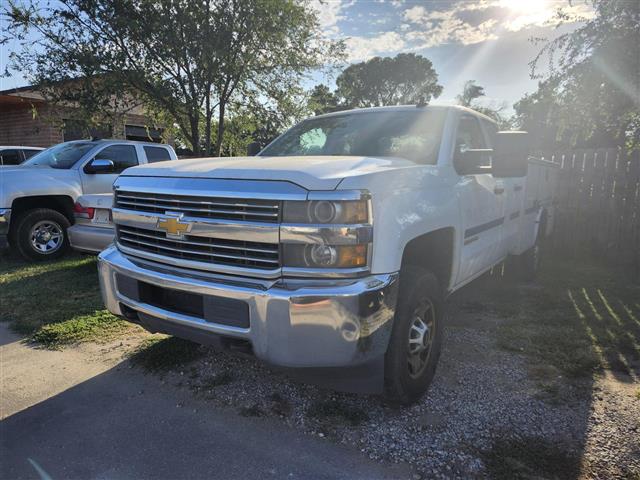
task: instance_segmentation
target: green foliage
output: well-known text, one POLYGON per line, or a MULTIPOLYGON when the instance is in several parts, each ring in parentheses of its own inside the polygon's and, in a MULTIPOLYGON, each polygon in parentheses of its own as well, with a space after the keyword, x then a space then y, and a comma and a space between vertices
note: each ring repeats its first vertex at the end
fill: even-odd
POLYGON ((456 96, 458 104, 475 110, 495 120, 501 129, 507 130, 511 128, 510 120, 503 113, 507 105, 496 106, 479 104, 476 100, 485 96, 484 87, 477 85, 475 80, 466 80, 462 93, 456 96))
POLYGON ((250 0, 193 2, 188 0, 63 0, 44 5, 34 0, 24 4, 10 3, 5 13, 9 21, 8 37, 23 43, 23 50, 11 56, 12 68, 28 75, 33 81, 46 87, 45 93, 61 103, 71 102, 99 118, 115 110, 119 112, 134 103, 142 102, 151 112, 164 112, 196 154, 202 151, 219 154, 231 103, 259 98, 278 104, 280 97, 295 89, 305 73, 341 57, 343 44, 324 40, 316 14, 305 0, 250 0), (217 118, 216 139, 214 144, 211 137, 213 118, 217 118), (39 34, 36 43, 31 40, 33 32, 39 34), (113 102, 124 104, 115 109, 113 102))
POLYGON ((640 148, 640 95, 638 77, 640 70, 640 56, 637 49, 640 44, 640 2, 626 1, 592 0, 595 11, 594 17, 589 19, 572 18, 560 9, 558 16, 558 22, 583 21, 580 27, 551 41, 546 41, 541 51, 531 64, 534 79, 540 69, 540 64, 548 60, 549 74, 542 78, 537 91, 525 97, 514 106, 518 125, 534 134, 540 144, 544 147, 564 146, 599 147, 624 146, 631 150, 640 148))
POLYGON ((78 316, 61 322, 44 325, 32 335, 31 339, 36 342, 48 348, 59 348, 63 346, 87 341, 98 340, 102 341, 110 339, 128 331, 132 329, 132 325, 114 316, 105 310, 97 311, 92 314, 78 316))
POLYGON ((409 53, 402 53, 392 57, 375 57, 365 62, 351 65, 342 72, 336 80, 337 87, 336 94, 341 104, 349 108, 423 103, 427 104, 432 98, 437 98, 442 91, 442 86, 437 83, 438 76, 430 60, 420 55, 409 53))
POLYGON ((329 87, 323 84, 318 84, 310 93, 308 103, 308 108, 316 115, 333 112, 337 111, 341 109, 338 103, 338 98, 329 88, 329 87))
POLYGON ((475 80, 469 80, 465 82, 462 93, 456 96, 456 98, 459 104, 466 107, 470 107, 475 99, 485 96, 484 87, 477 85, 475 80))

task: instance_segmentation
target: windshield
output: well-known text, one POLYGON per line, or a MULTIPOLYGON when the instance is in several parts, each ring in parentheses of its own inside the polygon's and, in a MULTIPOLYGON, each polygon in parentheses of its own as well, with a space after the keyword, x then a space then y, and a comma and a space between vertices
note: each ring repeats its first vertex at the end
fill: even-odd
POLYGON ((70 143, 64 143, 54 146, 35 155, 22 164, 25 166, 48 166, 52 168, 65 169, 69 169, 86 153, 95 146, 95 143, 89 142, 74 142, 70 143))
POLYGON ((421 164, 432 164, 436 163, 445 114, 445 110, 422 110, 410 111, 397 111, 356 113, 308 119, 293 127, 261 152, 259 156, 304 156, 321 155, 340 156, 399 157, 421 164))

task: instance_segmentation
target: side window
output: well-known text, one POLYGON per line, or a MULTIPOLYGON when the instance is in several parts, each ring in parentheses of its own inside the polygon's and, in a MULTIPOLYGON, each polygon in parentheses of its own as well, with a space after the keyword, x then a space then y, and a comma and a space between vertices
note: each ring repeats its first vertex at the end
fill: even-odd
POLYGON ((23 152, 25 159, 25 160, 30 158, 36 154, 39 153, 39 150, 24 149, 23 152))
POLYGON ((135 147, 132 145, 112 145, 104 149, 95 156, 95 159, 111 160, 114 164, 116 173, 120 173, 125 169, 139 164, 135 147))
POLYGON ((462 153, 470 149, 483 149, 487 148, 485 140, 478 121, 475 117, 466 115, 461 117, 456 134, 456 138, 455 153, 462 153))
POLYGON ((6 149, 4 150, 0 150, 0 154, 1 160, 0 164, 5 165, 18 165, 22 162, 22 158, 20 150, 16 149, 6 149))
POLYGON ((483 121, 483 126, 489 140, 489 143, 488 148, 493 148, 493 147, 495 143, 495 138, 496 134, 499 130, 498 126, 495 123, 484 120, 483 121))
POLYGON ((158 147, 144 146, 144 151, 147 158, 148 163, 153 163, 163 161, 171 160, 169 152, 166 148, 158 147))

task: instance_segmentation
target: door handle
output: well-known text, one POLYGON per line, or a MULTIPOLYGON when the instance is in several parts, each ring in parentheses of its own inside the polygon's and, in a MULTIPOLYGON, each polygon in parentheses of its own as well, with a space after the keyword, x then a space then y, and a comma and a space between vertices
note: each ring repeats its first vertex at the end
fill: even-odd
POLYGON ((504 187, 500 186, 495 186, 494 189, 494 194, 503 194, 505 190, 504 187))

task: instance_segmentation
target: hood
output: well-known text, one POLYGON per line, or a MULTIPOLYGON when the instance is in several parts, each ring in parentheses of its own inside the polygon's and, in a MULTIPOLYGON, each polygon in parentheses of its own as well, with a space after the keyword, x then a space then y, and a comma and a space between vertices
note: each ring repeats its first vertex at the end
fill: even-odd
POLYGON ((81 188, 78 171, 69 169, 57 169, 46 167, 7 167, 0 168, 0 208, 9 206, 14 198, 26 196, 63 194, 72 196, 74 198, 81 193, 81 188))
POLYGON ((238 157, 187 159, 155 163, 134 167, 126 170, 123 175, 130 176, 148 176, 204 178, 289 181, 310 190, 334 190, 343 178, 415 166, 413 162, 397 158, 385 158, 354 156, 313 156, 291 157, 238 157))

